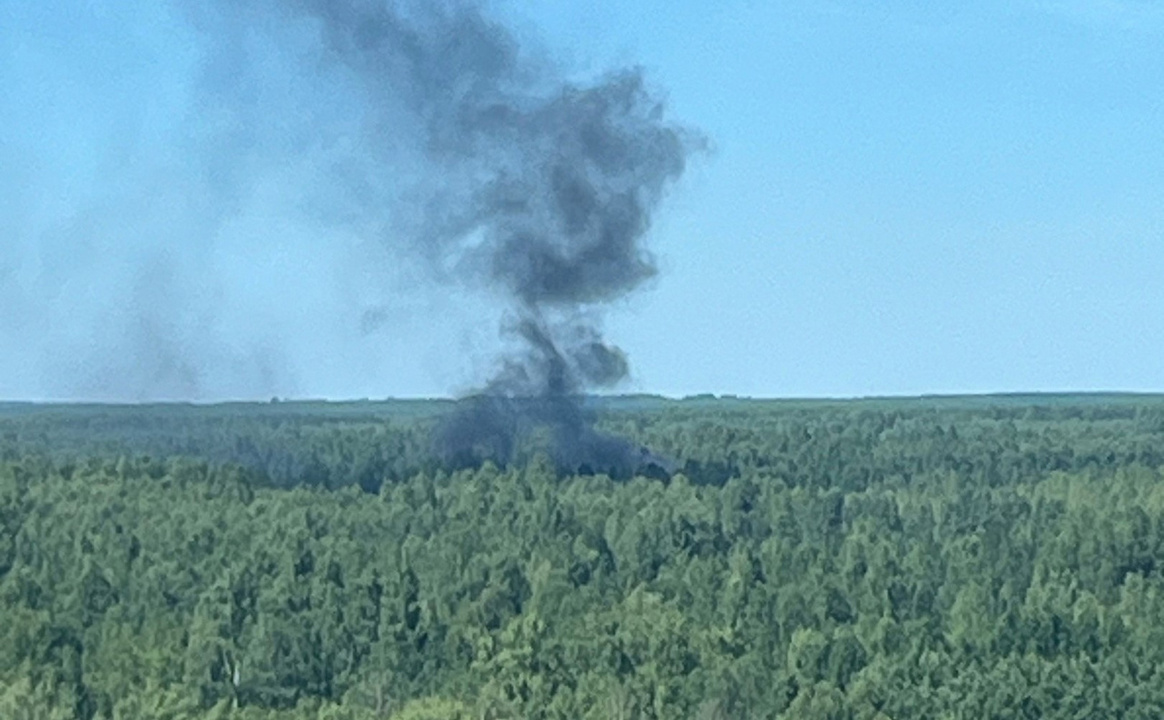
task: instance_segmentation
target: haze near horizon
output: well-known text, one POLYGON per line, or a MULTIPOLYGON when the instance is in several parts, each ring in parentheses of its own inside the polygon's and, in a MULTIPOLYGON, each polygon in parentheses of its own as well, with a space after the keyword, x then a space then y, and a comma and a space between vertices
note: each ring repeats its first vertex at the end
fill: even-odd
MULTIPOLYGON (((620 69, 642 66, 648 93, 665 104, 667 118, 711 140, 664 192, 641 241, 659 269, 599 313, 556 318, 624 351, 631 375, 612 390, 679 396, 709 393, 767 397, 856 396, 1058 391, 1158 391, 1164 389, 1164 286, 1164 57, 1164 7, 1147 1, 997 2, 937 9, 904 0, 869 9, 853 2, 770 4, 728 1, 714 8, 647 0, 641 3, 487 2, 483 12, 518 39, 526 66, 585 87, 620 69)), ((525 341, 503 330, 514 305, 497 285, 433 282, 427 260, 383 238, 400 232, 398 207, 377 216, 353 208, 386 188, 364 184, 359 198, 320 174, 359 170, 329 159, 362 157, 354 87, 300 71, 309 45, 275 44, 264 17, 235 17, 225 44, 213 2, 62 2, 50 4, 9 2, 0 7, 0 126, 0 276, 0 398, 26 400, 191 400, 456 396, 484 386, 525 341), (246 63, 220 52, 224 46, 246 54, 246 63)), ((419 160, 397 148, 382 184, 414 187, 419 160)), ((379 115, 387 136, 411 140, 407 113, 379 115)))

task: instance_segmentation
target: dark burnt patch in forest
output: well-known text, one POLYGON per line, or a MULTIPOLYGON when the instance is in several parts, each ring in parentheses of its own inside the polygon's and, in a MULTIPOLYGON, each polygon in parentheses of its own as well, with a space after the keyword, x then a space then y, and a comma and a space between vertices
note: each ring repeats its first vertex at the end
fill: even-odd
POLYGON ((435 431, 434 454, 440 464, 451 469, 477 468, 487 461, 502 467, 525 464, 537 453, 546 453, 560 476, 602 474, 617 479, 628 479, 636 475, 668 479, 677 467, 674 462, 627 438, 595 429, 596 413, 585 407, 584 398, 516 398, 494 395, 478 395, 461 400, 453 412, 438 423, 435 431))

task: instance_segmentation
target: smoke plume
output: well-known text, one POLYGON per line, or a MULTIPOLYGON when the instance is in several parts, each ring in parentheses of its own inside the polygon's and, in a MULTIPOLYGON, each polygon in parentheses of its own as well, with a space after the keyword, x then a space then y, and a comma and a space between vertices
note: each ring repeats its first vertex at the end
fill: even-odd
MULTIPOLYGON (((667 119, 664 100, 648 85, 640 68, 621 69, 589 81, 572 81, 534 44, 523 41, 478 2, 451 0, 178 0, 181 14, 197 34, 199 73, 180 153, 194 181, 179 187, 171 205, 187 217, 178 235, 205 233, 207 241, 182 243, 205 278, 231 238, 262 235, 296 248, 291 257, 318 256, 334 263, 336 237, 386 249, 375 262, 414 262, 438 286, 479 293, 507 307, 501 332, 511 350, 497 360, 496 371, 438 431, 438 450, 449 463, 470 464, 489 459, 506 464, 530 434, 546 434, 561 468, 629 472, 648 458, 639 449, 596 432, 583 399, 588 392, 616 386, 628 373, 627 357, 602 335, 603 310, 656 275, 656 263, 643 242, 660 201, 701 142, 698 134, 667 119)), ((192 328, 217 326, 214 311, 183 320, 167 297, 191 282, 172 252, 165 252, 133 281, 131 302, 145 305, 127 330, 138 342, 153 343, 148 370, 182 391, 197 384, 200 365, 191 353, 208 351, 192 328)), ((265 346, 249 363, 264 377, 279 377, 278 355, 265 346)), ((375 307, 356 314, 353 325, 371 333, 386 321, 375 307)))
POLYGON ((316 61, 360 97, 361 118, 356 128, 361 156, 341 158, 350 197, 364 199, 355 216, 361 220, 378 218, 388 208, 388 238, 412 244, 445 281, 483 286, 501 297, 511 309, 504 330, 518 344, 515 352, 501 359, 499 371, 438 430, 438 449, 451 463, 470 464, 485 459, 508 463, 522 438, 540 429, 548 431, 554 456, 562 468, 627 473, 649 458, 636 447, 596 432, 582 400, 587 391, 615 386, 629 372, 625 355, 602 337, 601 307, 635 290, 657 272, 655 262, 642 241, 667 186, 681 175, 698 137, 665 118, 663 101, 649 90, 640 69, 625 69, 586 84, 565 81, 551 65, 524 51, 513 34, 472 2, 410 3, 375 0, 300 0, 270 6, 303 37, 320 42, 316 61))

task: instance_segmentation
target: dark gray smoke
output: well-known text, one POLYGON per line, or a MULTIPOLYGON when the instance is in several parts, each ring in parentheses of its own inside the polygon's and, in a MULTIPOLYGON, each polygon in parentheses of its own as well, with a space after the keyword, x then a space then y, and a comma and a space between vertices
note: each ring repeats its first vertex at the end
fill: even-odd
MULTIPOLYGON (((287 356, 328 357, 320 348, 358 348, 400 317, 399 292, 376 292, 378 277, 418 279, 507 308, 500 334, 510 347, 487 382, 438 433, 438 450, 449 462, 510 461, 530 437, 546 438, 562 468, 628 471, 643 460, 639 449, 595 432, 583 396, 618 384, 628 373, 627 357, 602 336, 603 310, 656 275, 655 261, 643 245, 653 212, 701 140, 665 117, 664 103, 636 67, 612 72, 596 80, 570 81, 542 50, 492 18, 483 3, 439 0, 174 0, 176 37, 161 39, 158 53, 183 60, 164 73, 129 55, 120 71, 136 73, 134 83, 89 105, 126 109, 124 153, 115 148, 78 183, 86 188, 47 230, 25 229, 16 214, 0 212, 0 231, 19 240, 0 246, 0 341, 22 336, 47 338, 16 365, 42 368, 52 395, 145 399, 283 394, 294 380, 287 356)), ((12 169, 0 168, 1 189, 23 185, 12 169)), ((19 109, 21 103, 0 101, 0 119, 19 109)), ((119 25, 112 20, 97 33, 105 43, 119 25)), ((119 114, 105 123, 113 137, 123 125, 119 114)), ((0 210, 30 204, 0 199, 0 210)), ((0 160, 15 158, 0 139, 0 160)), ((144 2, 125 17, 157 7, 144 2)))
POLYGON ((340 162, 353 196, 365 202, 356 215, 376 218, 390 205, 390 233, 414 244, 447 281, 484 285, 504 297, 512 312, 506 331, 519 345, 479 394, 467 400, 438 433, 438 450, 448 461, 468 465, 486 459, 509 463, 524 437, 547 431, 554 456, 564 470, 586 469, 625 474, 651 458, 638 448, 595 431, 582 399, 587 391, 615 386, 629 371, 624 353, 604 340, 598 320, 602 306, 631 292, 656 274, 656 264, 642 242, 666 187, 683 173, 688 153, 698 145, 694 134, 666 120, 663 101, 648 88, 639 69, 621 70, 586 85, 567 81, 521 48, 515 36, 472 3, 388 2, 381 0, 302 0, 276 5, 301 38, 317 38, 323 46, 315 60, 361 97, 358 145, 365 155, 340 162), (390 199, 381 189, 403 186, 408 190, 390 199), (409 170, 394 177, 387 173, 403 166, 409 170))

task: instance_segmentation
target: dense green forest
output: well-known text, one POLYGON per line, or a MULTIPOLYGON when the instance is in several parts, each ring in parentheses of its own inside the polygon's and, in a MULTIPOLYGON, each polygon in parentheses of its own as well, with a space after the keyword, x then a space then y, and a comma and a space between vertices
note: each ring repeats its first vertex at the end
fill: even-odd
POLYGON ((427 438, 449 402, 286 403, 204 406, 0 406, 0 718, 432 720, 526 718, 659 719, 1164 718, 1164 398, 1153 396, 1000 396, 821 402, 633 397, 593 400, 602 430, 632 438, 675 462, 670 478, 559 477, 535 447, 512 466, 450 471, 434 461, 427 438))

